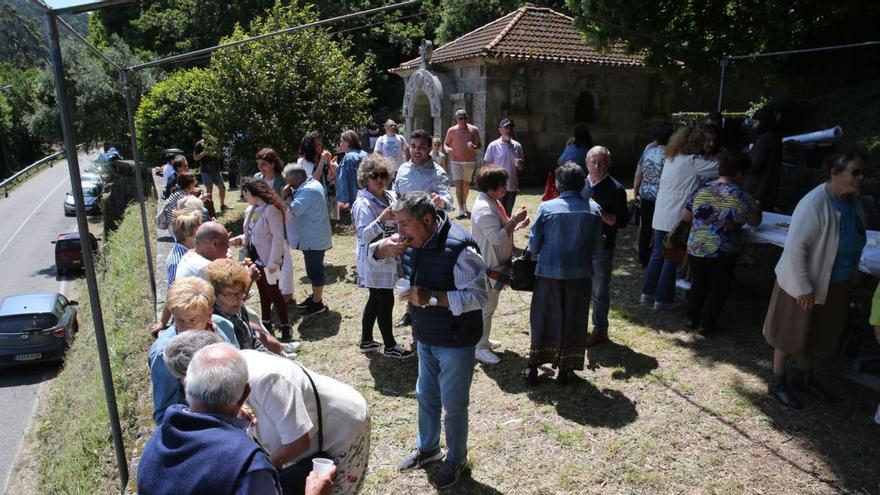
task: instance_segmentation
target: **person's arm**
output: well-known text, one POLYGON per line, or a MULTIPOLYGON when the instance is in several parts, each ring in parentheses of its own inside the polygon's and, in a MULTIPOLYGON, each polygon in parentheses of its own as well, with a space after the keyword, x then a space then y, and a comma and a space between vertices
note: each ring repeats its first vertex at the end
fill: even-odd
POLYGON ((715 179, 719 177, 718 170, 719 166, 717 160, 708 160, 698 156, 694 156, 692 164, 697 175, 707 179, 715 179))
POLYGON ((435 167, 435 175, 428 193, 436 193, 439 197, 443 199, 445 206, 444 210, 449 211, 453 209, 454 205, 451 193, 449 189, 449 180, 445 171, 441 168, 435 167))
POLYGON ((473 126, 472 135, 472 142, 473 148, 474 150, 478 149, 482 147, 481 138, 478 128, 475 126, 473 126))
POLYGON ((537 255, 540 251, 543 245, 543 237, 544 211, 543 206, 539 206, 535 214, 535 221, 532 225, 528 243, 528 249, 533 255, 537 255))
POLYGON ((452 128, 451 128, 446 131, 448 132, 447 133, 444 142, 444 148, 446 153, 449 154, 455 149, 451 146, 453 141, 452 138, 452 133, 451 135, 452 128))
POLYGON ((170 373, 164 361, 163 353, 159 352, 154 358, 150 368, 150 373, 152 385, 153 403, 153 418, 156 425, 161 425, 163 421, 166 409, 173 404, 182 403, 184 398, 180 381, 170 373))
POLYGON ((379 216, 373 218, 368 205, 364 203, 357 202, 352 210, 353 223, 355 224, 356 236, 360 241, 366 244, 371 242, 374 239, 384 233, 383 223, 391 218, 390 207, 385 209, 379 216))
POLYGON ((349 177, 352 174, 356 174, 357 165, 355 163, 355 158, 346 153, 341 164, 337 170, 336 195, 338 202, 345 205, 350 208, 355 199, 356 192, 351 189, 349 177))
POLYGON ((643 173, 641 164, 641 160, 637 165, 636 172, 635 171, 633 186, 634 194, 636 198, 640 197, 639 193, 641 184, 643 179, 643 173))
POLYGON ((743 190, 744 200, 747 206, 748 210, 746 221, 747 224, 753 227, 759 226, 762 221, 762 212, 756 201, 748 193, 743 190))
POLYGON ((484 238, 492 245, 499 245, 508 241, 516 225, 512 219, 506 223, 488 208, 482 207, 479 212, 475 211, 472 217, 472 224, 479 228, 484 238))
POLYGON ((447 292, 439 291, 431 291, 422 287, 418 287, 410 291, 410 303, 419 306, 425 306, 432 294, 437 298, 437 306, 448 307, 454 316, 458 316, 466 312, 478 310, 485 306, 488 300, 486 289, 486 266, 481 256, 473 247, 467 247, 460 253, 455 265, 453 272, 456 290, 447 292))
POLYGON ((171 312, 167 305, 168 304, 164 304, 159 322, 156 323, 150 327, 150 334, 155 338, 161 330, 167 329, 171 316, 171 312))
POLYGON ((813 205, 804 204, 802 200, 795 209, 784 247, 782 268, 786 273, 792 284, 795 294, 789 294, 799 300, 799 305, 803 302, 807 305, 801 304, 807 309, 812 306, 811 301, 814 291, 809 272, 809 255, 812 249, 817 249, 816 242, 823 227, 820 222, 819 215, 813 205))
POLYGON ((495 165, 496 155, 496 147, 491 144, 487 147, 483 158, 484 166, 491 166, 495 165))
POLYGON ((613 225, 618 228, 622 228, 627 226, 630 220, 630 215, 628 206, 626 190, 621 186, 615 189, 614 193, 614 197, 615 219, 613 225))
POLYGON ((280 470, 287 463, 296 459, 308 450, 310 446, 310 441, 309 436, 305 434, 293 442, 282 445, 271 454, 270 460, 275 467, 280 470))
POLYGON ((272 426, 279 435, 278 442, 281 446, 270 453, 270 462, 279 469, 284 465, 300 456, 310 448, 309 433, 315 426, 304 401, 305 393, 311 394, 311 391, 305 392, 299 384, 279 374, 272 374, 261 379, 257 385, 252 384, 252 395, 247 401, 259 415, 259 420, 272 426))
POLYGON ((377 140, 374 146, 374 152, 380 156, 384 156, 383 148, 385 139, 381 135, 377 140))
POLYGON ((304 183, 299 186, 299 187, 293 194, 293 198, 289 206, 289 212, 295 216, 302 216, 307 212, 310 206, 311 200, 310 196, 311 194, 309 190, 304 187, 304 183))
POLYGON ((269 258, 266 264, 266 268, 270 273, 274 273, 280 269, 286 251, 285 246, 286 242, 285 237, 285 227, 280 210, 271 204, 266 207, 265 212, 270 212, 266 220, 271 236, 271 248, 269 258))
POLYGON ((408 144, 406 140, 403 136, 399 136, 401 145, 402 153, 405 159, 405 161, 407 161, 411 160, 411 155, 408 144))

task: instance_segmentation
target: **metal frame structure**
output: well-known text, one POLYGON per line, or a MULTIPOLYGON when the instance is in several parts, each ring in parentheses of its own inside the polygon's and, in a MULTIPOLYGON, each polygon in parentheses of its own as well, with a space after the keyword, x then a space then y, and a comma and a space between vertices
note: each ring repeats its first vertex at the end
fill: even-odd
POLYGON ((765 58, 792 55, 840 50, 845 49, 860 48, 876 46, 880 45, 880 41, 868 41, 867 42, 812 48, 760 53, 741 55, 726 56, 719 59, 720 69, 720 76, 719 93, 717 107, 718 112, 722 111, 726 77, 728 66, 737 60, 765 58))
MULTIPOLYGON (((132 74, 139 70, 199 58, 218 50, 250 43, 271 37, 335 23, 349 19, 419 4, 423 0, 406 0, 402 2, 335 17, 194 51, 124 68, 105 55, 58 16, 62 14, 81 13, 132 3, 128 0, 73 1, 69 6, 54 8, 40 0, 30 0, 46 14, 50 60, 53 72, 63 137, 76 207, 78 228, 81 238, 87 238, 88 228, 84 206, 78 159, 73 143, 75 139, 71 111, 64 78, 64 68, 61 54, 58 26, 62 26, 100 58, 118 71, 123 84, 126 101, 127 115, 138 192, 144 241, 153 303, 156 304, 156 285, 145 205, 142 173, 143 169, 134 123, 134 100, 130 83, 132 74)), ((102 311, 100 302, 93 256, 90 250, 84 250, 84 266, 92 313, 114 448, 121 485, 121 492, 125 491, 129 478, 129 474, 119 418, 108 353, 102 311)))

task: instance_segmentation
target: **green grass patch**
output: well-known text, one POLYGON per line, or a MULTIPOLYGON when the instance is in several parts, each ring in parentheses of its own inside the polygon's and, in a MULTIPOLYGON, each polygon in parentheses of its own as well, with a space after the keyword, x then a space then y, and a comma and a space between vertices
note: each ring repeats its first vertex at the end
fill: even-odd
MULTIPOLYGON (((119 493, 118 477, 95 339, 91 308, 83 287, 80 303, 79 319, 80 329, 62 370, 49 391, 49 404, 44 414, 36 419, 36 454, 38 493, 119 493)), ((145 353, 152 340, 144 329, 154 316, 154 310, 150 300, 140 218, 136 205, 130 205, 117 231, 110 236, 98 263, 98 278, 102 309, 117 400, 126 448, 129 458, 150 417, 149 378, 145 353)), ((152 211, 156 208, 151 202, 147 211, 152 211)))

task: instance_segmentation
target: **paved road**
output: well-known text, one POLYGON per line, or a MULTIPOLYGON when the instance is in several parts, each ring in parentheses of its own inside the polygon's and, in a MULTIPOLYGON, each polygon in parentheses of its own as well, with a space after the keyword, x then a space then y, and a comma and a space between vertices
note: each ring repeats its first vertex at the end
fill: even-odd
MULTIPOLYGON (((63 215, 63 201, 70 187, 66 161, 61 161, 35 175, 12 191, 7 199, 0 196, 0 280, 0 298, 19 293, 57 291, 68 295, 68 287, 72 282, 72 277, 56 277, 54 262, 54 247, 51 242, 59 232, 76 231, 76 219, 63 215)), ((59 367, 49 364, 0 370, 0 433, 0 493, 4 493, 25 433, 29 426, 36 403, 35 399, 40 386, 55 375, 59 367)), ((82 168, 89 163, 85 155, 79 155, 82 168)))

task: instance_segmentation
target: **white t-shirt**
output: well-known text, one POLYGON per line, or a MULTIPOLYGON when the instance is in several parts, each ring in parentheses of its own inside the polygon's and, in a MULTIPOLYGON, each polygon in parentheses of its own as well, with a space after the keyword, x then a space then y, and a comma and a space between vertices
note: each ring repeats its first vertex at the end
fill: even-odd
MULTIPOLYGON (((270 455, 283 445, 292 443, 308 433, 311 446, 299 458, 310 456, 318 451, 318 427, 316 401, 311 384, 300 366, 286 358, 254 350, 246 350, 242 352, 248 367, 249 381, 252 391, 247 402, 253 409, 257 418, 256 432, 260 442, 270 455)), ((352 442, 367 425, 369 413, 366 402, 362 395, 350 386, 309 370, 308 372, 318 389, 323 417, 324 451, 335 457, 347 452, 352 442)))
POLYGON ((316 167, 315 163, 309 161, 302 157, 299 157, 296 164, 303 168, 309 177, 313 176, 316 167))
POLYGON ((184 277, 192 276, 205 279, 205 270, 210 261, 199 254, 193 249, 191 249, 185 254, 181 258, 178 264, 175 280, 179 280, 184 277))
POLYGON ((406 161, 405 157, 404 150, 408 145, 405 139, 401 135, 388 136, 387 134, 379 137, 375 146, 375 151, 387 158, 391 161, 394 167, 393 172, 396 172, 400 165, 406 161))

